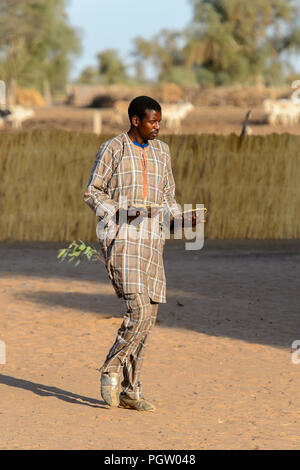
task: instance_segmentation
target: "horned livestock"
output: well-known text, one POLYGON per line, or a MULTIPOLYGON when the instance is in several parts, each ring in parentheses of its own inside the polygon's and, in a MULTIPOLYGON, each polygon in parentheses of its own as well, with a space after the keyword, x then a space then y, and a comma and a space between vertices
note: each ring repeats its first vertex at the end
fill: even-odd
POLYGON ((118 125, 123 125, 126 120, 127 118, 128 120, 128 102, 123 100, 117 100, 114 104, 113 111, 114 111, 111 117, 111 121, 118 125))
POLYGON ((5 121, 7 117, 7 116, 11 114, 11 113, 12 112, 7 109, 1 109, 0 107, 0 127, 1 129, 4 125, 5 121))
POLYGON ((182 120, 195 108, 191 103, 187 102, 186 103, 168 104, 162 104, 162 117, 165 122, 167 129, 178 131, 180 128, 182 120))
POLYGON ((265 118, 268 123, 272 125, 281 125, 288 126, 293 125, 299 122, 300 116, 300 105, 294 104, 291 100, 285 99, 276 100, 266 99, 263 103, 265 114, 266 112, 265 118))
POLYGON ((30 108, 25 108, 21 106, 10 106, 9 108, 5 109, 0 109, 0 120, 1 118, 2 125, 7 122, 11 123, 13 128, 17 129, 21 129, 23 121, 32 118, 35 114, 34 110, 30 108))
MULTIPOLYGON (((175 131, 179 130, 181 125, 181 121, 195 108, 189 101, 184 103, 168 104, 161 104, 162 110, 162 118, 165 125, 167 129, 175 131)), ((114 105, 114 114, 113 119, 114 123, 119 125, 123 124, 126 118, 128 118, 128 105, 127 101, 117 100, 114 105)))

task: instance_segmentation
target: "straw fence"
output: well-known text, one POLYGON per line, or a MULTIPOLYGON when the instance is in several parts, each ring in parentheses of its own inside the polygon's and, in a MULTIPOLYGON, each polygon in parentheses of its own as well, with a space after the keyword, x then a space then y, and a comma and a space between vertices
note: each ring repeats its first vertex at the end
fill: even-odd
MULTIPOLYGON (((242 139, 235 135, 223 136, 210 135, 166 136, 160 138, 170 145, 173 170, 176 183, 176 197, 179 204, 204 203, 209 212, 209 221, 205 227, 205 237, 213 239, 300 239, 300 220, 298 213, 300 198, 300 137, 287 134, 273 134, 266 136, 248 136, 242 139)), ((98 146, 110 136, 74 133, 57 131, 32 131, 0 135, 0 172, 1 176, 0 199, 0 241, 70 241, 74 239, 81 239, 87 242, 96 240, 96 217, 82 199, 98 146)))

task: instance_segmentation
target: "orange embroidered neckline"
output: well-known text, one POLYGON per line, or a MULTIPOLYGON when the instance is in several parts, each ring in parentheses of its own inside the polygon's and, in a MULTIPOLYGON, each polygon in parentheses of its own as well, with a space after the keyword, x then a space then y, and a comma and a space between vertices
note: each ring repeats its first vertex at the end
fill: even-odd
POLYGON ((145 147, 141 146, 143 145, 135 144, 130 138, 130 142, 138 148, 141 162, 143 179, 143 192, 144 200, 148 199, 147 198, 148 189, 147 176, 147 161, 145 151, 149 148, 149 144, 145 147))

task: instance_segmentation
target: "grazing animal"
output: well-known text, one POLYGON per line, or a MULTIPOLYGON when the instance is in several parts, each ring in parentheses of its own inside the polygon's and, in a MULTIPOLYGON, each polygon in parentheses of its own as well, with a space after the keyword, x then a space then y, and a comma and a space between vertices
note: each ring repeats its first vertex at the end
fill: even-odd
POLYGON ((11 114, 11 113, 12 112, 7 109, 1 109, 0 107, 0 128, 4 127, 5 121, 7 117, 7 116, 11 114))
POLYGON ((6 119, 7 116, 11 114, 11 111, 7 109, 1 109, 0 107, 0 118, 2 119, 6 119))
POLYGON ((119 100, 117 100, 114 104, 113 110, 114 112, 112 117, 112 121, 116 124, 119 125, 123 125, 124 123, 128 118, 128 105, 127 101, 119 100))
POLYGON ((29 108, 25 108, 21 106, 10 106, 9 108, 0 110, 0 117, 3 121, 4 122, 9 122, 11 123, 13 128, 18 129, 22 128, 22 122, 34 116, 35 114, 34 110, 29 108))
POLYGON ((266 112, 265 118, 268 123, 272 125, 284 125, 286 126, 293 125, 299 122, 300 114, 300 106, 296 104, 289 100, 285 99, 276 100, 266 99, 263 103, 265 114, 266 112))
POLYGON ((186 103, 168 104, 162 105, 162 116, 165 121, 167 129, 179 131, 181 125, 181 121, 195 108, 191 103, 187 102, 186 103))

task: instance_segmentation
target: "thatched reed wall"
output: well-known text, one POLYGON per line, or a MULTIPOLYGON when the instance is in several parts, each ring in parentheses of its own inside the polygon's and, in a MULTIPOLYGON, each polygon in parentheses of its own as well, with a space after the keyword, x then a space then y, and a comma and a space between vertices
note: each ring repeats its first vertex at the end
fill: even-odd
MULTIPOLYGON (((207 135, 197 136, 171 136, 161 137, 170 145, 171 151, 178 203, 204 203, 209 211, 209 222, 204 229, 207 238, 300 239, 300 220, 298 213, 300 198, 300 137, 288 135, 272 135, 267 136, 251 136, 240 140, 236 135, 224 136, 207 135)), ((83 195, 98 146, 107 136, 98 137, 90 134, 69 133, 62 131, 33 131, 0 135, 0 172, 1 176, 0 199, 0 241, 23 240, 38 241, 69 241, 79 238, 86 241, 96 241, 96 218, 92 211, 83 201, 83 195)))

